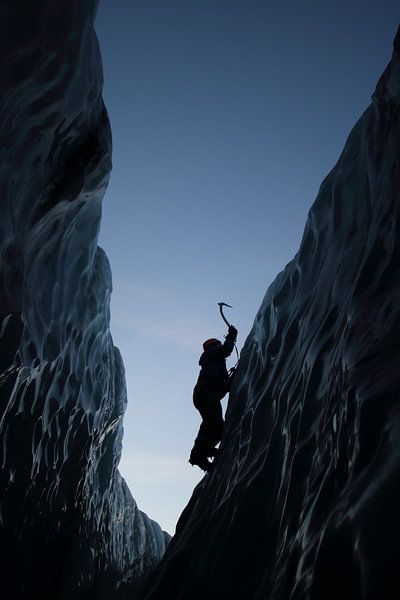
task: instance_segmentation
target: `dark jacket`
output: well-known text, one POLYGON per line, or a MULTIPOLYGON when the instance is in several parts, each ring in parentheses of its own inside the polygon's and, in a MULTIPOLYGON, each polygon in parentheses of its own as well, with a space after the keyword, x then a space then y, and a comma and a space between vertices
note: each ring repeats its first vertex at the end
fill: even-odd
POLYGON ((235 339, 227 336, 224 343, 217 345, 208 347, 201 356, 199 362, 201 369, 198 380, 198 383, 206 383, 210 384, 214 387, 220 387, 224 385, 228 376, 226 365, 226 359, 232 352, 234 347, 235 339))

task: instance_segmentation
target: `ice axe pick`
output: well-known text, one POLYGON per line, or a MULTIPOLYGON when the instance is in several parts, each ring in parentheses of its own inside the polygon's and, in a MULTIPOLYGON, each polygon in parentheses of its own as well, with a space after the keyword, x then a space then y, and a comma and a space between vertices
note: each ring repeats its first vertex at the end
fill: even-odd
POLYGON ((227 325, 229 328, 230 326, 230 324, 226 318, 223 312, 223 308, 224 306, 226 307, 233 308, 232 306, 226 303, 222 302, 218 302, 218 304, 221 316, 224 321, 227 325))

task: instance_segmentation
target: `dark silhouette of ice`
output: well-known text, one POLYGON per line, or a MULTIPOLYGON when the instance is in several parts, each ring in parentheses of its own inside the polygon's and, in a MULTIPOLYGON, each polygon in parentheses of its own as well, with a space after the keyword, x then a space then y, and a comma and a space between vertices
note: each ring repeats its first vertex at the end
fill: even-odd
POLYGON ((371 104, 353 129, 337 164, 324 181, 308 218, 299 252, 270 286, 242 351, 240 368, 228 404, 225 431, 215 469, 202 480, 178 523, 177 531, 157 572, 148 583, 146 600, 215 600, 229 597, 238 600, 386 600, 398 597, 400 586, 399 553, 400 525, 400 349, 400 29, 396 37, 392 60, 379 82, 371 104))
POLYGON ((117 468, 121 450, 122 420, 126 402, 124 372, 120 354, 113 344, 109 329, 110 269, 105 254, 97 245, 102 200, 111 167, 111 139, 107 114, 102 101, 102 69, 97 39, 92 28, 98 1, 46 0, 6 0, 0 3, 0 191, 1 195, 0 240, 0 530, 1 597, 5 599, 110 599, 118 581, 137 578, 160 560, 169 537, 139 510, 117 468))

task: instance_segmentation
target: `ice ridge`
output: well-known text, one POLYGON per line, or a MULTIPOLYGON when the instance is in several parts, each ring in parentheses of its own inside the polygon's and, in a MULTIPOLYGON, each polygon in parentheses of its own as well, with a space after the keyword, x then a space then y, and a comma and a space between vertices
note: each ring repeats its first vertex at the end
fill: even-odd
POLYGON ((2 598, 17 600, 28 598, 81 600, 112 598, 119 582, 136 580, 157 563, 164 552, 169 536, 139 510, 117 468, 121 451, 122 419, 126 403, 124 370, 120 354, 114 346, 109 329, 109 305, 111 289, 111 273, 105 253, 97 246, 102 201, 111 168, 111 137, 107 113, 102 100, 102 64, 93 24, 98 1, 4 0, 0 6, 0 184, 2 207, 0 218, 0 540, 2 598))

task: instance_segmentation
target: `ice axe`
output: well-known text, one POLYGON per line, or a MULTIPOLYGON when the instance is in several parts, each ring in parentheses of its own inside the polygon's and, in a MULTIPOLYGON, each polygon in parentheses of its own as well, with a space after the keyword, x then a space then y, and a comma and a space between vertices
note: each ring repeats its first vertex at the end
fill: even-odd
MULTIPOLYGON (((232 306, 224 302, 218 302, 218 304, 221 316, 224 321, 229 328, 231 325, 226 318, 223 312, 223 308, 224 306, 226 307, 233 308, 232 306)), ((234 345, 237 356, 238 362, 239 360, 239 355, 236 343, 234 345)))
POLYGON ((234 308, 232 306, 228 304, 223 302, 219 302, 218 304, 221 316, 224 321, 227 325, 229 328, 230 326, 230 324, 226 318, 223 312, 223 307, 225 306, 230 308, 234 308))

